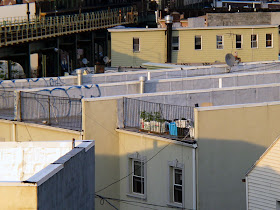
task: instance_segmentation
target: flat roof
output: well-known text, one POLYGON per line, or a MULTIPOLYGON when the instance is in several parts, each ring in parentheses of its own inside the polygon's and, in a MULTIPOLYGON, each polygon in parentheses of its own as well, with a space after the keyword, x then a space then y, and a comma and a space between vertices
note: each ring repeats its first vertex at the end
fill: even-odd
MULTIPOLYGON (((270 28, 278 28, 278 25, 274 24, 275 25, 250 25, 232 26, 216 26, 198 27, 187 27, 173 28, 174 31, 179 30, 211 30, 234 29, 251 29, 270 28)), ((112 28, 107 30, 110 32, 141 32, 158 31, 164 31, 167 29, 165 28, 112 28)))

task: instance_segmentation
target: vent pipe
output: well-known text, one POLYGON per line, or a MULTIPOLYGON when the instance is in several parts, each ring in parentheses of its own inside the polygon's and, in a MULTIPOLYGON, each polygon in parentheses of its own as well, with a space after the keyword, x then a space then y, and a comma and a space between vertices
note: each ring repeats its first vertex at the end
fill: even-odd
POLYGON ((77 83, 78 85, 82 85, 83 83, 83 70, 82 69, 78 69, 76 70, 77 78, 77 83))
POLYGON ((173 17, 171 15, 167 15, 166 17, 165 15, 165 21, 167 28, 167 63, 171 63, 172 57, 172 31, 173 17))
POLYGON ((146 93, 145 92, 145 85, 146 77, 142 76, 140 78, 139 76, 140 88, 140 94, 146 93))

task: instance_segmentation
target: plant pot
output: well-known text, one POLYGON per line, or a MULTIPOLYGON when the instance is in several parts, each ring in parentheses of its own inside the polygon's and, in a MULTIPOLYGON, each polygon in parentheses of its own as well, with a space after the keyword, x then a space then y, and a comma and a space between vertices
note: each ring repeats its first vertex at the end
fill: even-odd
POLYGON ((158 132, 156 130, 156 123, 158 122, 154 121, 151 121, 150 124, 151 128, 150 126, 150 131, 154 132, 158 132))
POLYGON ((156 122, 155 125, 155 132, 160 133, 164 133, 166 130, 165 122, 156 122))
POLYGON ((151 125, 150 122, 144 122, 144 130, 150 130, 151 129, 151 125))
POLYGON ((140 119, 140 129, 144 129, 144 119, 140 119))

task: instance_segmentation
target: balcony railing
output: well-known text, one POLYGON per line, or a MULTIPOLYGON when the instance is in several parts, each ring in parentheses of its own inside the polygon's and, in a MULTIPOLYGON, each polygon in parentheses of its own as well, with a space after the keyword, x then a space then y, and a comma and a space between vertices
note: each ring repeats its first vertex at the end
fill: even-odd
POLYGON ((193 117, 194 119, 194 107, 181 106, 158 103, 149 102, 136 99, 126 98, 124 100, 124 128, 136 128, 138 131, 164 135, 174 139, 183 140, 192 139, 194 136, 193 117))

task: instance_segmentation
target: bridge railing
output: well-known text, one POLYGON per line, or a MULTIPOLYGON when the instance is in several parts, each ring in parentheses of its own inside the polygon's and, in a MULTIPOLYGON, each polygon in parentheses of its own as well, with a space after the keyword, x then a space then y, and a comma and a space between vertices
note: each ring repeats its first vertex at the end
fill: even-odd
POLYGON ((28 41, 32 41, 45 38, 65 35, 67 34, 76 33, 94 30, 112 27, 125 24, 129 24, 133 23, 137 21, 137 12, 131 7, 125 7, 108 10, 98 11, 89 13, 85 13, 72 15, 54 16, 48 17, 41 17, 35 16, 27 20, 26 18, 4 19, 0 19, 0 46, 6 46, 20 43, 28 41))

